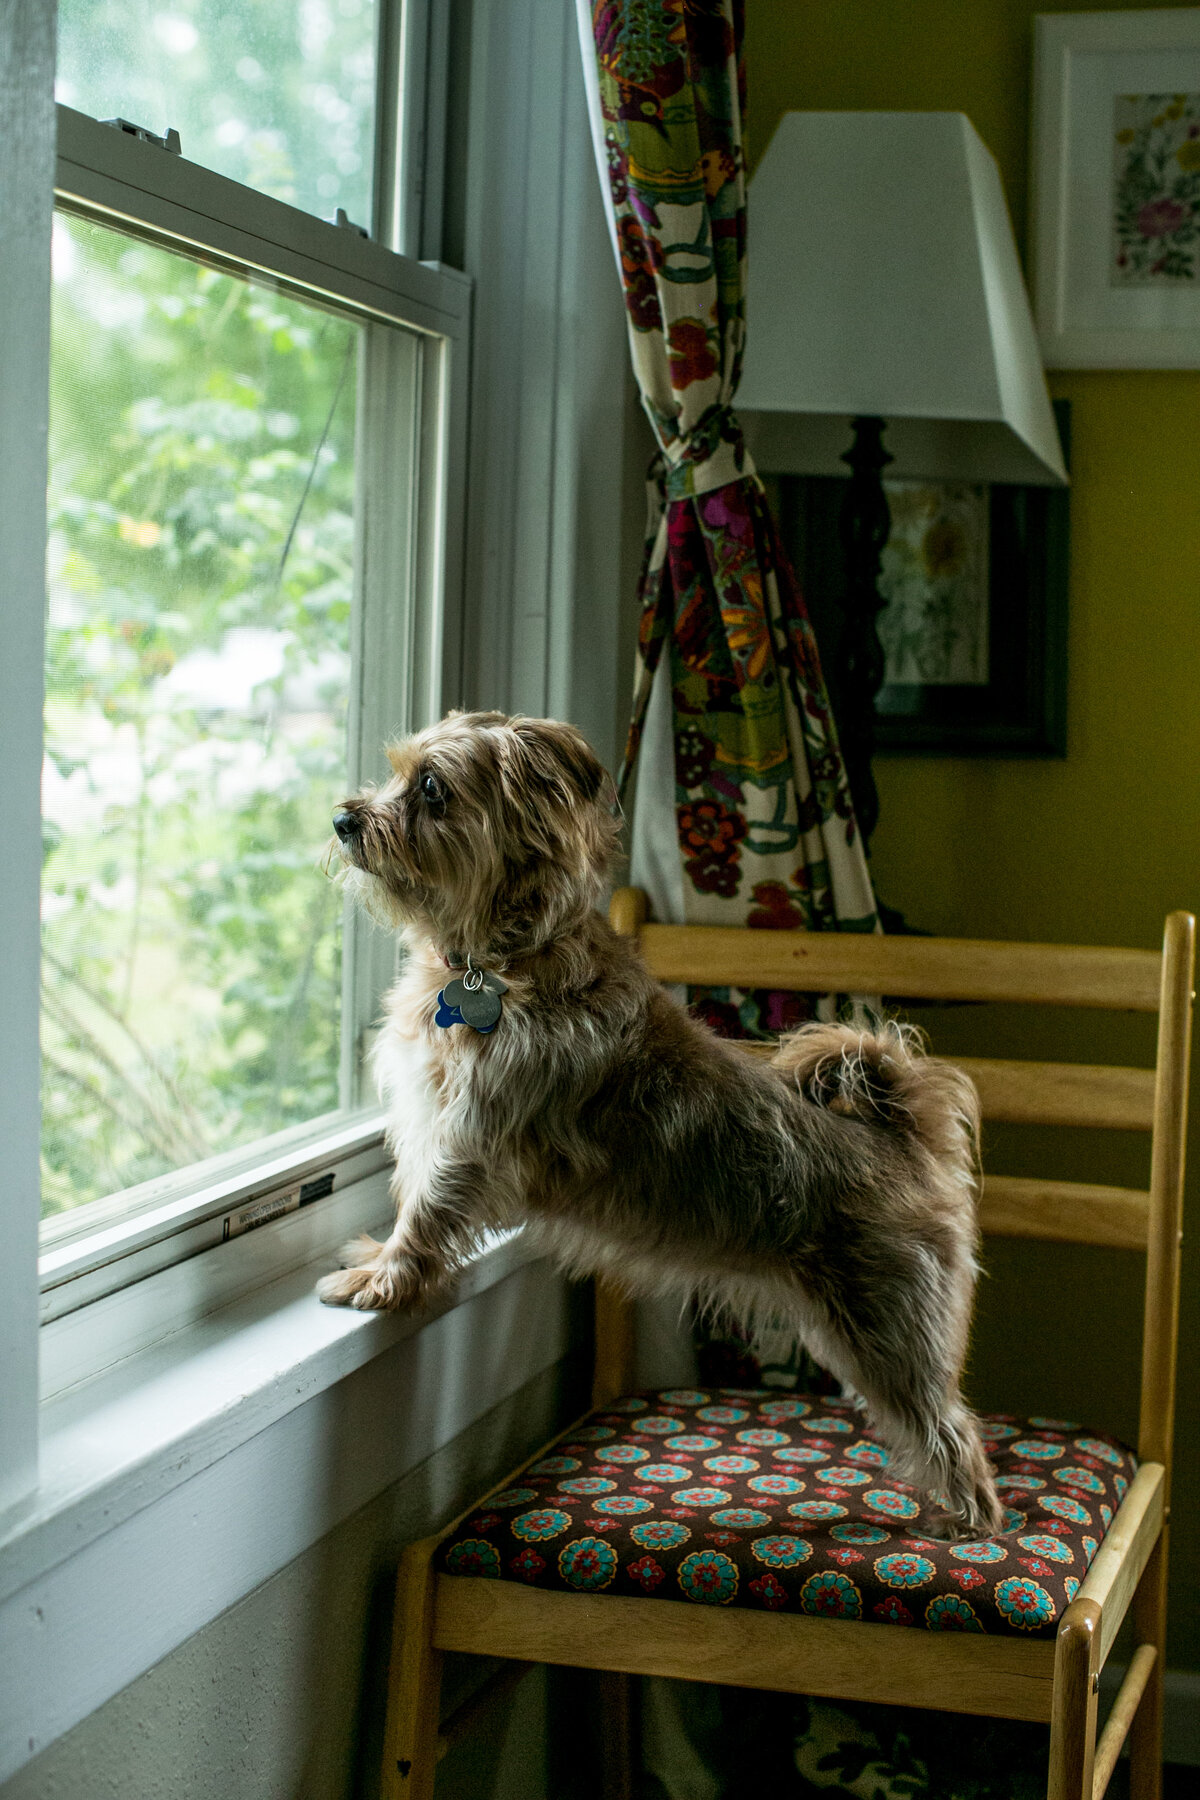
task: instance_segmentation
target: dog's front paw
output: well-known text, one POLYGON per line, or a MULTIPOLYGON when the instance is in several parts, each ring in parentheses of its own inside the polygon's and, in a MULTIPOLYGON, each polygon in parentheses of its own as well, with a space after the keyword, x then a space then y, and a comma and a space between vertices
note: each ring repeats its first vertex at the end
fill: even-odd
POLYGON ((329 1305, 362 1305, 357 1297, 368 1284, 381 1255, 382 1247, 378 1241, 364 1235, 344 1244, 339 1252, 341 1268, 321 1278, 317 1284, 317 1294, 322 1302, 329 1305))
POLYGON ((408 1310, 419 1306, 428 1296, 428 1287, 416 1266, 402 1258, 389 1257, 373 1240, 363 1238, 345 1247, 341 1255, 348 1265, 323 1277, 317 1283, 317 1295, 324 1304, 352 1306, 360 1310, 408 1310))
POLYGON ((326 1305, 350 1305, 359 1304, 357 1297, 370 1280, 369 1272, 358 1268, 336 1270, 320 1278, 316 1286, 317 1297, 326 1305))

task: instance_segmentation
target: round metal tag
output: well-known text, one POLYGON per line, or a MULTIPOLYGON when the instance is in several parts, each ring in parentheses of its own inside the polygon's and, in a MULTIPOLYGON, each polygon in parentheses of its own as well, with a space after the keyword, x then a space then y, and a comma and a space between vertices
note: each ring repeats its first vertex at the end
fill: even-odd
POLYGON ((484 988, 464 992, 462 999, 454 1002, 458 1007, 464 1022, 477 1029, 485 1030, 497 1023, 502 1014, 502 1002, 499 996, 484 988))

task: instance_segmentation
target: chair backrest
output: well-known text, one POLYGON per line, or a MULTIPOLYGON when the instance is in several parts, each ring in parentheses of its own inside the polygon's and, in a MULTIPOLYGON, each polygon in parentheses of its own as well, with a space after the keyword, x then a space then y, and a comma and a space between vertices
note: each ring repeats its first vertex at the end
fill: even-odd
MULTIPOLYGON (((614 894, 609 914, 614 930, 637 938, 649 970, 664 983, 826 993, 900 995, 913 999, 1008 1002, 1157 1014, 1158 1032, 1155 1069, 954 1057, 977 1084, 986 1121, 1138 1130, 1151 1134, 1151 1171, 1148 1191, 1055 1180, 985 1176, 980 1199, 981 1229, 993 1235, 1100 1244, 1145 1252, 1147 1258, 1138 1456, 1169 1466, 1174 1409, 1181 1229, 1196 920, 1184 911, 1167 916, 1162 951, 888 936, 648 924, 645 893, 629 887, 614 894)), ((629 1382, 632 1359, 631 1311, 605 1293, 598 1294, 596 1392, 607 1398, 629 1382)), ((749 1054, 770 1055, 773 1045, 746 1045, 749 1054)))

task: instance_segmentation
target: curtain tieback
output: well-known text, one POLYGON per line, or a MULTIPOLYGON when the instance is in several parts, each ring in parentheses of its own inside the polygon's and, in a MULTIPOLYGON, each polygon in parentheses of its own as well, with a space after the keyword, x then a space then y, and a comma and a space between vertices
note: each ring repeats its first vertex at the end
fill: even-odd
POLYGON ((689 433, 682 434, 660 449, 652 461, 649 473, 666 503, 695 497, 756 474, 755 465, 746 447, 741 429, 730 406, 712 407, 689 433))

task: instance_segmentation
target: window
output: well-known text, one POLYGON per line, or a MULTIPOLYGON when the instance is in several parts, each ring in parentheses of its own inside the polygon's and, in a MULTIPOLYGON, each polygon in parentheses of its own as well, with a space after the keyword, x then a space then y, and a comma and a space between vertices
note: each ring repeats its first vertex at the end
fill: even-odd
POLYGON ((179 132, 183 154, 196 163, 320 216, 332 217, 339 205, 351 219, 364 223, 371 219, 378 21, 374 0, 59 0, 57 99, 98 119, 120 116, 162 135, 170 128, 179 132))
POLYGON ((54 1319, 195 1251, 333 1196, 386 1161, 361 1052, 395 959, 392 943, 349 914, 319 865, 334 800, 378 769, 382 742, 449 703, 468 288, 462 276, 400 256, 349 222, 374 219, 392 240, 406 234, 404 196, 421 185, 396 152, 425 104, 419 9, 363 0, 60 0, 59 155, 53 259, 42 908, 42 1319, 54 1319))
POLYGON ((353 580, 355 371, 361 327, 80 219, 60 218, 55 232, 52 331, 42 965, 43 1216, 53 1215, 354 1102, 340 1091, 341 919, 336 888, 313 877, 332 806, 345 787, 353 580))

